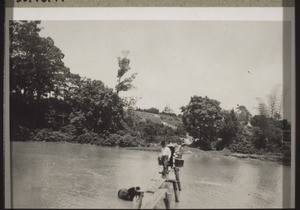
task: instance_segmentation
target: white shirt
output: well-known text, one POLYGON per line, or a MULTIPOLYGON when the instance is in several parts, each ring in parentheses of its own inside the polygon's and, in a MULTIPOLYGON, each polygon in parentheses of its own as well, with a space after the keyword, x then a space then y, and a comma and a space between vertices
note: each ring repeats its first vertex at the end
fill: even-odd
POLYGON ((168 156, 168 159, 170 159, 171 155, 171 151, 169 147, 165 146, 167 147, 163 147, 161 150, 161 152, 160 156, 168 156))

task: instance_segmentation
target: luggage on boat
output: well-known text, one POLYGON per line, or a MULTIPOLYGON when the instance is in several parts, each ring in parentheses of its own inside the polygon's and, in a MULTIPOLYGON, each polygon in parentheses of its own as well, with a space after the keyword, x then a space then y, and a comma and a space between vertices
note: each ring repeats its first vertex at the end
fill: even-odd
POLYGON ((184 160, 183 159, 175 158, 175 167, 183 167, 184 164, 184 160))

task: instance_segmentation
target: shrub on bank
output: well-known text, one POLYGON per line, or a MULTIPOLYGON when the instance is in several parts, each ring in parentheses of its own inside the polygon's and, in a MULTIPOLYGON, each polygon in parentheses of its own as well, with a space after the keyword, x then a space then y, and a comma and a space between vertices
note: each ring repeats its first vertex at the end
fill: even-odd
POLYGON ((101 145, 104 146, 114 146, 118 145, 119 140, 122 138, 121 135, 117 134, 110 134, 109 136, 102 141, 101 145))
POLYGON ((51 129, 42 129, 38 131, 34 137, 33 140, 38 141, 54 142, 67 141, 69 142, 73 140, 74 138, 74 136, 69 134, 58 131, 54 131, 51 129))
POLYGON ((117 146, 117 145, 121 147, 135 147, 143 145, 142 141, 137 137, 133 136, 129 134, 122 135, 122 136, 118 134, 110 134, 104 141, 103 139, 102 145, 105 146, 117 146))
POLYGON ((252 142, 253 140, 253 130, 254 129, 245 127, 240 129, 235 140, 233 142, 228 148, 233 152, 241 153, 246 154, 253 154, 257 153, 257 149, 254 146, 252 142))
POLYGON ((90 131, 91 132, 87 132, 78 136, 74 139, 74 142, 84 144, 90 144, 101 145, 102 141, 103 141, 98 134, 90 131))
POLYGON ((230 145, 229 149, 233 152, 247 154, 253 154, 257 153, 257 151, 253 146, 251 143, 244 141, 240 141, 242 142, 235 143, 231 145, 230 145))
POLYGON ((141 143, 137 137, 134 137, 130 135, 127 134, 121 138, 118 145, 122 147, 136 147, 141 145, 141 143))
POLYGON ((73 125, 69 124, 70 125, 67 125, 61 128, 60 131, 64 133, 66 133, 70 135, 75 135, 76 133, 76 129, 73 125))

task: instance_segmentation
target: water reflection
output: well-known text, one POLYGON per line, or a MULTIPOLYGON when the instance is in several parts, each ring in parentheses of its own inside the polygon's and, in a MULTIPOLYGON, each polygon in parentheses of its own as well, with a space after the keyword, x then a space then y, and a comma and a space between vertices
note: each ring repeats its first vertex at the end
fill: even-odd
MULTIPOLYGON (((144 189, 151 184, 151 179, 158 179, 160 175, 158 173, 159 168, 156 159, 158 152, 133 151, 124 149, 108 148, 101 148, 94 146, 63 143, 13 142, 12 149, 13 207, 18 208, 130 208, 133 203, 117 199, 117 191, 124 187, 139 186, 144 189)), ((186 154, 184 167, 180 171, 182 189, 179 203, 173 203, 171 207, 177 208, 265 208, 282 207, 283 188, 282 181, 283 169, 289 171, 290 167, 280 165, 276 163, 254 160, 243 160, 229 157, 215 158, 204 156, 198 158, 186 154)))

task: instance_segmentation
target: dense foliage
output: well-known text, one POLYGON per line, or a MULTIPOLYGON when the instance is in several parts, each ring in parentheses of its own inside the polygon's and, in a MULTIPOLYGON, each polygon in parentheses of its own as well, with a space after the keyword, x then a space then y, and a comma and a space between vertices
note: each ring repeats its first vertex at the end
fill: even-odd
POLYGON ((217 135, 221 125, 222 116, 220 104, 217 100, 211 99, 207 97, 196 96, 192 96, 190 101, 188 105, 181 108, 183 113, 182 119, 186 129, 190 135, 197 139, 196 145, 205 150, 207 149, 211 149, 211 143, 217 139, 217 135))
POLYGON ((60 50, 54 45, 54 41, 50 38, 44 38, 39 35, 41 28, 38 27, 39 21, 15 21, 10 23, 10 71, 11 131, 18 131, 12 132, 12 139, 16 139, 21 138, 16 134, 24 132, 24 127, 32 130, 39 129, 43 129, 35 135, 38 140, 45 136, 45 140, 52 139, 64 139, 59 130, 66 125, 73 125, 75 130, 73 135, 81 135, 87 132, 104 133, 112 133, 122 129, 122 123, 124 115, 123 110, 124 105, 122 100, 113 89, 106 87, 102 81, 82 78, 78 75, 72 74, 69 69, 65 66, 62 60, 64 56, 60 50), (53 130, 53 135, 47 134, 53 130))
POLYGON ((220 136, 222 140, 217 143, 216 148, 218 150, 224 149, 226 147, 227 147, 232 144, 235 139, 236 139, 239 128, 239 121, 235 112, 232 110, 230 111, 224 111, 223 114, 223 118, 221 126, 219 133, 219 137, 220 136))
POLYGON ((171 137, 177 134, 172 128, 163 125, 150 122, 140 122, 135 116, 132 106, 136 101, 132 98, 120 98, 118 92, 133 89, 132 82, 136 75, 135 73, 125 79, 125 75, 130 69, 130 59, 118 57, 118 63, 119 67, 117 77, 118 81, 114 89, 107 87, 102 81, 83 78, 70 72, 63 62, 64 55, 51 38, 44 38, 39 35, 41 28, 39 27, 40 21, 12 21, 10 25, 10 85, 11 139, 24 141, 28 140, 43 141, 63 141, 94 144, 105 146, 133 146, 146 145, 152 142, 157 142, 164 136, 171 137))
POLYGON ((261 100, 258 104, 259 115, 252 116, 245 106, 238 106, 236 110, 223 110, 220 106, 220 102, 207 97, 195 96, 191 97, 190 102, 181 108, 182 114, 177 116, 167 105, 161 113, 156 107, 137 110, 153 114, 153 119, 159 115, 161 122, 140 118, 133 109, 137 99, 131 98, 120 98, 119 91, 127 91, 133 88, 132 82, 136 76, 135 73, 125 79, 126 74, 130 69, 130 59, 125 56, 118 58, 117 83, 114 88, 107 87, 102 81, 83 78, 76 74, 71 73, 70 69, 65 66, 63 61, 64 55, 51 38, 40 37, 39 32, 43 29, 39 28, 40 21, 11 21, 9 27, 10 49, 10 134, 11 140, 25 141, 29 140, 42 141, 64 141, 77 143, 92 144, 100 146, 150 146, 164 140, 175 142, 181 141, 188 134, 193 137, 193 146, 206 150, 213 149, 221 150, 227 148, 234 152, 256 154, 271 152, 283 153, 288 160, 290 156, 291 126, 289 122, 281 117, 281 102, 278 96, 278 88, 273 90, 267 98, 267 104, 261 100), (178 122, 176 126, 168 124, 173 120, 178 122))

